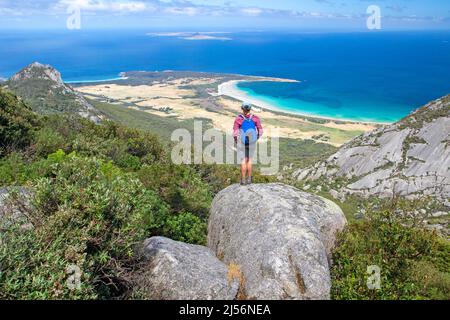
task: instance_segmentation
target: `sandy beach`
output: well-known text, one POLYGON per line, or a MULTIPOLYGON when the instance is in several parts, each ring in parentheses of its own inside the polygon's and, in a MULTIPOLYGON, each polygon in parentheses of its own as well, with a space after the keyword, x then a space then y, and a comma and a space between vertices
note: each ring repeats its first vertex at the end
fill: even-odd
MULTIPOLYGON (((376 123, 368 121, 358 121, 350 119, 339 118, 325 117, 307 113, 303 113, 300 111, 296 112, 279 108, 273 104, 269 103, 257 98, 250 95, 244 91, 238 88, 238 84, 244 82, 250 82, 247 80, 233 80, 220 84, 218 87, 218 95, 226 96, 238 100, 248 102, 257 107, 268 110, 301 116, 309 117, 331 121, 343 121, 351 123, 364 123, 369 125, 384 124, 389 124, 378 122, 376 123)), ((258 81, 289 82, 299 82, 299 81, 283 79, 273 78, 263 78, 261 79, 250 80, 251 82, 258 81)))
POLYGON ((229 76, 210 75, 202 73, 192 77, 181 75, 177 77, 172 74, 168 77, 163 79, 153 79, 145 84, 132 85, 132 77, 125 81, 117 83, 87 83, 79 85, 75 88, 88 98, 107 103, 118 105, 163 117, 173 117, 180 120, 195 119, 209 119, 215 129, 225 132, 230 132, 235 118, 239 114, 242 101, 247 101, 258 107, 253 110, 263 121, 266 132, 277 131, 280 138, 299 139, 308 139, 333 145, 340 146, 361 133, 372 130, 376 127, 374 124, 330 119, 315 122, 313 117, 309 115, 304 118, 298 114, 292 115, 271 105, 252 98, 235 87, 239 81, 257 81, 298 82, 294 80, 274 78, 235 76, 231 81, 229 76))

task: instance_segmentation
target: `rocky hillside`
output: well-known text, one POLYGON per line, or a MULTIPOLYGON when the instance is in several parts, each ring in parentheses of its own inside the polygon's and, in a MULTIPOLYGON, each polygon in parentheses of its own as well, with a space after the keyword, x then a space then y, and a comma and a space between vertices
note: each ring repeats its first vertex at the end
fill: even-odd
POLYGON ((426 195, 435 197, 450 206, 448 200, 450 196, 450 95, 436 100, 421 108, 395 124, 385 126, 356 138, 345 145, 336 153, 324 161, 317 163, 315 166, 299 170, 293 174, 296 179, 304 181, 306 186, 315 181, 328 188, 333 196, 343 199, 350 194, 365 196, 391 197, 393 193, 410 198, 426 195))
POLYGON ((61 113, 76 113, 95 122, 100 120, 99 112, 78 93, 70 86, 64 83, 59 72, 51 66, 42 64, 35 62, 22 70, 8 80, 4 85, 20 97, 37 112, 42 114, 61 113))

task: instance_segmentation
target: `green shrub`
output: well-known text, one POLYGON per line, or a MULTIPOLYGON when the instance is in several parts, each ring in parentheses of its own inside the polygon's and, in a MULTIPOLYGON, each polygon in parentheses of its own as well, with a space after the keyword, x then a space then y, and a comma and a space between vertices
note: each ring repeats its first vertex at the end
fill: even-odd
MULTIPOLYGON (((49 151, 53 151, 60 148, 67 152, 76 151, 78 154, 86 156, 93 156, 107 160, 111 160, 117 165, 128 170, 138 170, 142 164, 150 164, 158 162, 164 162, 166 158, 165 150, 162 144, 156 136, 150 133, 124 127, 112 122, 107 121, 100 125, 96 125, 88 120, 70 116, 51 116, 46 118, 45 127, 36 146, 37 151, 43 149, 49 151), (58 138, 49 140, 47 137, 52 135, 58 138), (61 145, 61 141, 66 143, 61 145)), ((46 153, 38 152, 38 156, 42 156, 46 153)))
POLYGON ((128 170, 135 171, 140 169, 141 167, 141 163, 140 159, 136 156, 131 155, 127 153, 123 153, 117 158, 116 159, 115 163, 120 167, 128 170))
POLYGON ((165 224, 164 229, 164 234, 168 237, 174 240, 194 244, 205 245, 206 243, 207 224, 198 217, 190 213, 182 213, 180 214, 169 218, 165 224))
POLYGON ((118 138, 126 142, 127 146, 127 151, 132 155, 141 159, 146 164, 152 164, 158 162, 162 160, 164 156, 164 148, 157 137, 157 136, 151 133, 134 129, 118 126, 116 132, 118 138))
MULTIPOLYGON (((409 276, 417 286, 418 297, 426 299, 443 300, 449 300, 450 296, 450 275, 447 268, 447 272, 444 272, 436 267, 431 261, 420 261, 415 263, 414 263, 410 271, 409 276)), ((447 246, 446 255, 450 254, 449 248, 447 246)))
POLYGON ((50 154, 55 152, 60 149, 66 149, 66 144, 67 140, 60 134, 52 129, 47 127, 45 127, 37 132, 35 146, 35 151, 38 157, 46 157, 50 154))
POLYGON ((127 291, 127 276, 133 265, 134 245, 149 236, 159 234, 169 216, 167 207, 153 192, 148 190, 135 178, 110 164, 94 159, 64 155, 61 151, 50 157, 54 162, 51 172, 33 183, 34 196, 33 203, 35 209, 31 214, 30 218, 34 225, 34 230, 8 230, 2 234, 0 249, 1 272, 0 277, 0 299, 75 299, 110 298, 120 296, 127 291), (80 269, 82 273, 82 287, 78 290, 71 290, 66 283, 70 274, 65 270, 72 265, 80 269))
POLYGON ((152 165, 145 165, 138 173, 141 182, 148 188, 158 193, 171 207, 176 212, 183 212, 185 211, 195 213, 196 216, 203 218, 207 217, 212 200, 212 196, 207 184, 203 182, 193 169, 187 166, 181 166, 170 164, 156 164, 152 165))
POLYGON ((227 187, 240 181, 240 170, 238 166, 224 165, 200 165, 196 167, 196 170, 202 178, 210 187, 213 193, 216 194, 227 187))
POLYGON ((22 154, 13 152, 8 155, 4 158, 0 159, 0 186, 3 186, 19 184, 23 184, 27 179, 28 174, 27 173, 28 169, 27 165, 24 160, 22 154))
POLYGON ((30 108, 26 105, 14 95, 1 89, 0 90, 0 157, 8 153, 8 152, 21 150, 29 145, 33 141, 35 128, 39 122, 38 117, 32 112, 30 108))
MULTIPOLYGON (((34 191, 32 202, 34 210, 28 213, 28 219, 35 227, 31 230, 18 227, 1 232, 0 257, 1 264, 0 281, 0 299, 107 299, 124 296, 129 290, 128 276, 135 266, 134 247, 144 239, 153 236, 164 236, 194 244, 206 244, 206 221, 197 215, 205 215, 211 199, 208 189, 192 170, 184 167, 176 167, 160 177, 156 170, 153 181, 160 181, 158 191, 164 190, 163 185, 169 189, 175 189, 185 205, 198 210, 196 215, 172 209, 152 191, 144 186, 135 174, 125 172, 113 162, 79 155, 74 152, 67 154, 61 149, 29 165, 22 164, 15 175, 4 180, 27 181, 34 191), (67 284, 72 274, 66 269, 74 266, 81 271, 81 287, 73 291, 67 284), (170 176, 175 172, 177 180, 171 180, 170 176)), ((14 163, 24 163, 20 156, 11 154, 7 161, 14 163)), ((140 173, 152 174, 151 167, 146 165, 140 173)))
MULTIPOLYGON (((341 235, 337 242, 337 246, 333 253, 334 264, 331 270, 332 278, 332 298, 337 299, 443 299, 450 299, 449 288, 450 253, 448 243, 432 232, 420 227, 405 215, 391 209, 383 208, 378 210, 370 209, 367 221, 351 223, 341 235), (367 268, 374 265, 381 269, 381 288, 372 290, 367 287, 367 280, 370 275, 367 268)), ((394 206, 400 209, 401 205, 394 206)))
MULTIPOLYGON (((51 154, 46 158, 40 159, 34 162, 24 159, 24 155, 20 153, 11 153, 0 161, 0 186, 15 185, 24 185, 33 181, 40 177, 45 176, 51 173, 55 165, 65 160, 69 156, 63 150, 59 150, 52 154, 51 154)), ((70 155, 75 155, 75 152, 70 155)))

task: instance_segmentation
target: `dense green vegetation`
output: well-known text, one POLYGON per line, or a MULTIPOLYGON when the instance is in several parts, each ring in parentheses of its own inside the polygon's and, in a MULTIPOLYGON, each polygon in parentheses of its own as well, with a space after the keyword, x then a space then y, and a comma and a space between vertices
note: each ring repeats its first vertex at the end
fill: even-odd
POLYGON ((33 210, 28 211, 28 220, 32 222, 34 228, 23 230, 16 228, 5 231, 0 256, 2 263, 2 271, 0 275, 1 297, 18 299, 79 298, 110 298, 123 293, 126 288, 125 274, 132 265, 134 245, 150 234, 158 232, 171 217, 170 209, 155 193, 145 189, 139 180, 110 163, 94 158, 78 156, 74 153, 68 155, 60 151, 47 158, 48 163, 41 166, 42 176, 29 184, 34 192, 32 199, 33 210), (82 287, 78 290, 71 290, 65 283, 68 276, 66 269, 73 264, 82 271, 82 287))
POLYGON ((302 140, 294 139, 280 138, 279 142, 280 144, 280 163, 283 165, 289 165, 293 164, 296 169, 306 167, 313 164, 327 156, 332 154, 337 151, 337 148, 331 145, 323 143, 318 143, 312 140, 302 140))
POLYGON ((30 79, 17 82, 8 82, 8 87, 20 96, 24 98, 27 103, 32 107, 34 111, 44 114, 59 112, 78 112, 83 107, 83 103, 79 100, 74 92, 68 92, 65 87, 55 88, 55 83, 49 79, 30 79), (52 87, 52 91, 48 89, 52 87))
POLYGON ((403 200, 395 199, 384 203, 373 203, 368 207, 365 219, 351 222, 340 236, 333 254, 334 264, 331 271, 332 277, 332 298, 337 299, 380 299, 399 300, 422 299, 450 299, 450 243, 431 231, 427 230, 421 225, 423 218, 418 216, 416 212, 421 205, 417 202, 410 202, 403 200), (371 266, 377 266, 380 272, 379 283, 379 288, 370 287, 366 283, 375 284, 374 271, 367 268, 371 266))
MULTIPOLYGON (((13 212, 0 223, 0 298, 15 299, 59 299, 96 298, 105 299, 126 297, 129 287, 128 279, 138 259, 134 254, 134 247, 144 239, 156 235, 196 244, 205 244, 209 208, 214 194, 239 180, 239 168, 232 166, 200 165, 194 166, 180 166, 171 164, 168 144, 152 133, 122 126, 115 122, 107 121, 99 125, 76 116, 60 115, 38 116, 13 94, 0 90, 0 122, 1 126, 0 187, 17 186, 25 187, 32 194, 26 202, 13 187, 7 188, 11 194, 7 201, 26 212, 26 219, 16 217, 13 212), (83 284, 81 290, 72 291, 65 285, 68 275, 66 268, 73 265, 81 270, 83 284)), ((149 129, 148 125, 156 125, 165 130, 174 129, 174 124, 149 122, 143 129, 149 129)), ((272 179, 255 174, 256 181, 266 182, 272 179)))
MULTIPOLYGON (((207 214, 213 194, 211 189, 202 179, 201 173, 190 167, 173 166, 169 163, 166 148, 155 135, 147 132, 129 129, 112 122, 96 125, 86 120, 70 116, 53 116, 41 118, 35 115, 12 94, 0 92, 1 111, 2 153, 0 160, 0 186, 24 186, 33 193, 29 200, 33 209, 28 210, 26 220, 33 228, 22 228, 22 223, 2 224, 0 252, 0 298, 16 299, 77 298, 107 298, 122 297, 127 291, 127 274, 132 271, 134 259, 133 247, 148 236, 162 235, 192 243, 205 244, 207 214), (66 267, 75 264, 83 273, 82 290, 70 291, 65 284, 67 276, 66 267)), ((20 197, 14 198, 14 190, 9 200, 20 206, 20 197)), ((17 216, 1 217, 16 222, 17 216)))
POLYGON ((37 124, 37 117, 24 103, 11 94, 4 94, 0 91, 0 156, 2 156, 15 149, 27 146, 31 141, 35 125, 37 124))
MULTIPOLYGON (((195 244, 205 244, 208 213, 214 195, 227 186, 239 181, 239 169, 234 166, 201 165, 181 166, 172 164, 167 139, 172 130, 181 126, 177 120, 158 118, 139 111, 128 110, 119 106, 97 105, 99 109, 117 122, 106 121, 99 125, 75 116, 65 115, 38 116, 14 95, 0 90, 0 189, 7 187, 11 195, 6 201, 11 208, 18 207, 23 214, 19 216, 12 211, 0 219, 0 299, 127 299, 130 291, 130 276, 136 266, 135 246, 145 238, 157 235, 195 244), (79 290, 71 290, 67 284, 74 266, 81 271, 81 286, 79 290), (19 189, 11 186, 23 187, 30 192, 28 200, 21 195, 19 189)), ((366 214, 364 219, 355 221, 351 218, 348 226, 339 238, 337 247, 333 254, 334 266, 331 271, 333 283, 332 295, 334 299, 449 299, 450 248, 448 242, 429 231, 422 229, 412 214, 421 205, 402 202, 380 203, 372 199, 363 201, 352 198, 339 204, 350 218, 364 206, 366 214), (371 264, 381 267, 381 290, 369 290, 366 285, 367 269, 371 264), (398 209, 403 209, 404 215, 398 215, 398 209)), ((295 167, 308 165, 334 151, 333 147, 308 141, 282 139, 280 152, 284 164, 295 163, 295 167)), ((274 178, 256 174, 255 182, 273 182, 274 178)), ((319 194, 326 195, 327 189, 323 189, 319 194)))

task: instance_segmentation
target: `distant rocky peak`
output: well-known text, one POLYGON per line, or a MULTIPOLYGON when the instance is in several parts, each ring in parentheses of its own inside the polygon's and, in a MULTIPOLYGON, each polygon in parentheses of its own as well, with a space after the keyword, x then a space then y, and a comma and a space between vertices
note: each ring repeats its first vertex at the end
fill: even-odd
POLYGON ((19 81, 33 79, 47 79, 57 83, 61 85, 64 85, 61 75, 61 73, 51 66, 42 64, 38 62, 34 62, 23 69, 13 76, 9 81, 19 81))
POLYGON ((13 76, 6 83, 9 89, 24 100, 34 111, 42 114, 63 113, 73 113, 89 119, 95 122, 101 121, 101 116, 97 110, 78 92, 71 86, 63 82, 60 72, 50 65, 45 65, 38 62, 34 62, 23 69, 13 76))

